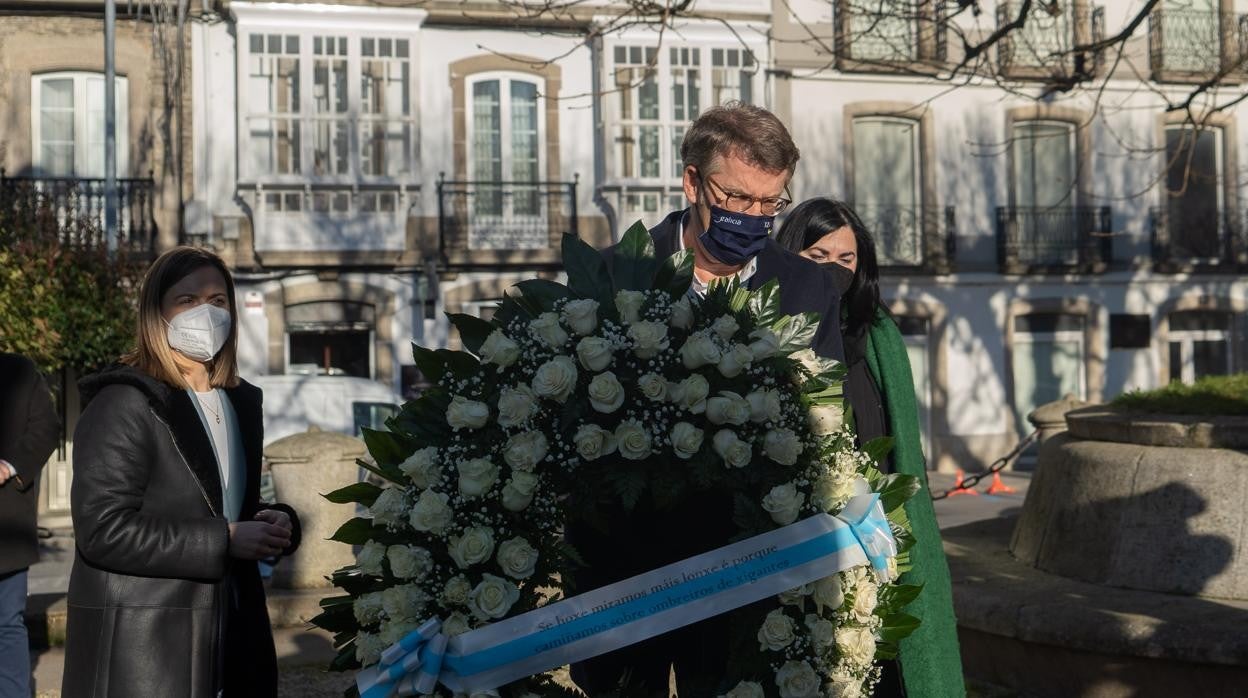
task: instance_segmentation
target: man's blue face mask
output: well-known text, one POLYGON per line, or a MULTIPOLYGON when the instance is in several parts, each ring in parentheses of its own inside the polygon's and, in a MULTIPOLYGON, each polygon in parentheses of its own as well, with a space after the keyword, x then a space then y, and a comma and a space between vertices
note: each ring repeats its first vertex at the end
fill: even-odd
POLYGON ((775 216, 766 216, 732 212, 711 204, 709 221, 707 228, 699 237, 704 249, 719 262, 730 265, 742 265, 759 254, 763 249, 771 233, 775 216))

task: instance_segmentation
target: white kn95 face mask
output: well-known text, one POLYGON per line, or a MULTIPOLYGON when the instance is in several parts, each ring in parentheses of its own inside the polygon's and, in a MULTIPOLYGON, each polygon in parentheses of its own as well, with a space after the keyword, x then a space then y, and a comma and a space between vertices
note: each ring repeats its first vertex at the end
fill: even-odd
POLYGON ((209 361, 222 349, 229 335, 231 327, 231 316, 228 310, 208 303, 204 303, 192 309, 179 314, 167 323, 167 339, 171 348, 196 361, 209 361))

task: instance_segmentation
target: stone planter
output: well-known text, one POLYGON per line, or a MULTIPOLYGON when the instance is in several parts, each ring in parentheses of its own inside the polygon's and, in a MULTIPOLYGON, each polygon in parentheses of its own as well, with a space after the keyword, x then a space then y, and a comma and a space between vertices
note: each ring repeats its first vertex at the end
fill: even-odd
POLYGON ((326 588, 332 585, 324 578, 338 568, 355 562, 351 546, 327 540, 352 514, 351 504, 333 504, 321 495, 360 480, 360 469, 355 460, 366 456, 366 449, 362 441, 341 434, 328 432, 307 432, 286 437, 275 442, 264 450, 273 474, 277 500, 292 506, 299 515, 302 527, 302 540, 299 550, 292 556, 281 560, 274 570, 271 584, 274 588, 295 589, 326 588))
POLYGON ((1016 526, 1008 519, 988 520, 945 531, 965 666, 970 675, 1033 696, 1114 698, 1132 696, 1248 696, 1248 452, 1248 418, 1201 418, 1129 415, 1098 406, 1067 413, 1068 432, 1055 434, 1042 445, 1037 468, 1016 526))

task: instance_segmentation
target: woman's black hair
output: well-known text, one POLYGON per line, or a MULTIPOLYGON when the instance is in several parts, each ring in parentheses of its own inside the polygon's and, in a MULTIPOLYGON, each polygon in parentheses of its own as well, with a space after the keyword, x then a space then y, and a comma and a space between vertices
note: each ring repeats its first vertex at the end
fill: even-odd
POLYGON ((879 287, 879 272, 875 243, 861 219, 847 203, 825 197, 819 197, 802 202, 792 209, 777 232, 776 240, 783 247, 795 253, 800 253, 831 232, 847 226, 852 230, 856 241, 858 264, 852 284, 842 298, 842 304, 846 311, 846 318, 843 328, 844 335, 856 335, 869 327, 881 305, 879 287))

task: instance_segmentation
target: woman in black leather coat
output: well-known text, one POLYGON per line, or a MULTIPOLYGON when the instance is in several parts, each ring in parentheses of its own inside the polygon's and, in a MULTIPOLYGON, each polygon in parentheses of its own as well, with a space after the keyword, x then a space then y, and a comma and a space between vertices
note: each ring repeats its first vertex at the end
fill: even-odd
POLYGON ((232 279, 221 259, 207 251, 183 247, 167 251, 151 267, 140 290, 137 348, 116 365, 81 380, 80 389, 85 407, 74 434, 72 513, 77 548, 70 582, 63 696, 165 697, 276 696, 277 676, 275 654, 257 560, 294 552, 300 536, 296 513, 285 505, 258 502, 263 431, 260 390, 237 377, 237 316, 232 279))

